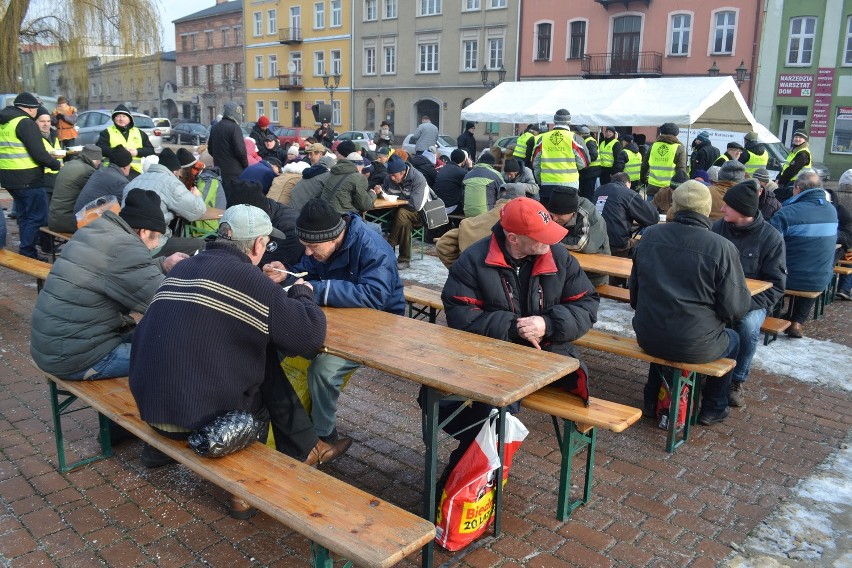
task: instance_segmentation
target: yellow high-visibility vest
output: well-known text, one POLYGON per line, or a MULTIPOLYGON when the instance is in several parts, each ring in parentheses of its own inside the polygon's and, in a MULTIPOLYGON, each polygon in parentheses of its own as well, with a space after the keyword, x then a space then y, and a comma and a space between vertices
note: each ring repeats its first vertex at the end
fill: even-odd
POLYGON ((780 174, 783 174, 793 161, 798 153, 804 151, 808 152, 808 163, 802 168, 811 168, 812 164, 811 155, 808 148, 800 147, 797 149, 792 151, 787 157, 782 167, 780 174))
MULTIPOLYGON (((596 167, 601 166, 600 155, 599 153, 597 159, 589 163, 588 168, 596 167)), ((583 138, 583 140, 588 149, 589 142, 593 142, 597 147, 597 142, 594 137, 590 136, 583 138)))
POLYGON ((677 148, 680 144, 657 141, 653 143, 649 152, 648 159, 648 183, 653 186, 658 187, 667 187, 675 173, 675 159, 677 148))
POLYGON ((635 152, 625 148, 624 151, 628 157, 627 163, 625 164, 624 173, 628 175, 631 182, 639 181, 641 176, 642 154, 637 151, 635 152))
POLYGON ((602 141, 599 145, 599 158, 601 167, 612 168, 614 164, 615 160, 613 152, 613 148, 618 139, 614 137, 613 139, 602 141))
POLYGON ((24 119, 31 119, 27 116, 23 116, 14 118, 5 124, 0 126, 0 169, 13 170, 22 170, 38 168, 39 164, 32 158, 21 140, 17 137, 16 130, 18 124, 24 119))
MULTIPOLYGON (((137 127, 129 128, 127 140, 114 124, 107 128, 109 135, 110 148, 114 148, 120 146, 124 146, 128 149, 136 149, 137 151, 143 147, 141 132, 137 127)), ((137 156, 132 157, 131 168, 142 174, 142 166, 141 157, 137 156)), ((108 160, 105 156, 104 161, 108 166, 108 160)))
MULTIPOLYGON (((52 150, 57 150, 61 149, 58 138, 55 140, 53 145, 51 146, 50 142, 46 138, 42 137, 44 145, 49 154, 52 150)), ((59 174, 58 170, 53 170, 45 167, 44 172, 46 174, 59 174)))
POLYGON ((527 149, 527 144, 529 140, 534 135, 530 132, 524 132, 518 136, 515 147, 513 151, 513 157, 518 158, 521 160, 525 160, 527 149))
POLYGON ((541 135, 540 178, 541 184, 552 184, 579 183, 579 173, 576 166, 572 143, 573 133, 567 130, 556 129, 541 135))

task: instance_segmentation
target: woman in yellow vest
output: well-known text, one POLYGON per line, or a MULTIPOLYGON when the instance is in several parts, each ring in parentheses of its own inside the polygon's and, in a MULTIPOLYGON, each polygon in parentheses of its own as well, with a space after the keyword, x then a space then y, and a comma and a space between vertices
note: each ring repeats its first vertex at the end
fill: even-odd
POLYGON ((141 158, 155 154, 154 148, 146 134, 134 125, 131 113, 125 105, 119 104, 112 114, 113 124, 101 132, 97 144, 102 150, 104 157, 103 166, 107 164, 113 148, 123 145, 132 155, 131 169, 138 174, 142 173, 141 158))
POLYGON ((808 141, 808 134, 801 130, 794 131, 792 139, 792 148, 778 176, 775 180, 779 187, 779 189, 783 189, 793 181, 801 170, 812 166, 811 154, 809 150, 808 141))

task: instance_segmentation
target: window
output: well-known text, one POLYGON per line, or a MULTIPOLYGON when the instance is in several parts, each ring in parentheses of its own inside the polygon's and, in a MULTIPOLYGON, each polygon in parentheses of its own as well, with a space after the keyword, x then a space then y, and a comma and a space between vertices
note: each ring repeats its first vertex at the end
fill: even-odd
POLYGON ((301 52, 291 52, 289 56, 289 61, 288 66, 289 68, 289 63, 293 63, 293 74, 300 75, 302 74, 302 57, 301 52))
POLYGON ((463 10, 466 11, 472 11, 480 9, 480 0, 465 0, 463 10))
POLYGON ((488 39, 488 69, 499 69, 503 64, 504 46, 504 42, 503 38, 488 39))
MULTIPOLYGON (((190 86, 189 79, 189 68, 187 67, 181 67, 182 86, 190 86)), ((109 82, 107 82, 107 86, 109 90, 109 82)), ((109 96, 109 91, 108 94, 109 96)))
POLYGON ((221 30, 222 40, 222 47, 228 47, 229 45, 229 40, 228 36, 230 31, 226 28, 225 28, 221 30))
POLYGON ((472 40, 466 40, 462 42, 462 71, 478 71, 478 40, 474 39, 472 40))
POLYGON ((199 80, 198 67, 194 65, 191 69, 191 85, 196 86, 200 85, 199 84, 199 80))
POLYGON ((267 10, 267 35, 277 35, 277 10, 273 9, 267 10))
POLYGON ((507 0, 489 0, 489 9, 506 8, 507 6, 507 0))
POLYGON ((331 70, 331 75, 338 75, 342 74, 341 55, 341 50, 331 50, 330 54, 331 70))
POLYGON ((550 60, 551 56, 551 49, 552 27, 552 23, 541 23, 536 26, 536 50, 535 61, 550 60))
POLYGON ((270 100, 270 112, 269 119, 272 124, 279 124, 279 109, 277 100, 270 100))
POLYGON ((364 68, 364 75, 376 75, 376 49, 374 45, 370 47, 364 47, 364 60, 363 64, 364 68))
POLYGON ((213 48, 213 32, 214 31, 210 30, 205 31, 206 48, 208 49, 213 48))
POLYGON ((324 53, 323 51, 314 52, 314 76, 323 76, 326 72, 324 53))
POLYGON ((318 2, 314 4, 314 29, 321 29, 325 27, 325 7, 324 2, 318 2))
POLYGON ((341 116, 341 100, 334 100, 332 103, 332 125, 342 125, 341 116))
POLYGON ((197 49, 196 36, 198 34, 192 34, 190 37, 191 49, 192 51, 196 51, 197 49))
POLYGON ((330 4, 331 10, 331 27, 342 27, 342 4, 341 0, 331 0, 330 4))
POLYGON ((242 64, 241 62, 237 62, 235 63, 234 64, 234 77, 233 77, 237 82, 241 82, 242 80, 242 64))
POLYGON ((253 26, 254 33, 254 37, 258 37, 262 35, 262 12, 254 12, 253 15, 254 28, 253 26))
POLYGON ((580 59, 584 58, 585 52, 586 22, 584 21, 574 21, 570 23, 570 28, 569 59, 580 59))
POLYGON ((366 123, 365 128, 368 130, 373 130, 376 128, 375 115, 375 102, 371 99, 367 99, 365 104, 366 116, 366 123))
POLYGON ((268 57, 268 66, 269 72, 268 76, 271 78, 277 77, 279 73, 278 72, 278 68, 277 55, 271 54, 268 57))
POLYGON ((215 88, 214 75, 214 65, 206 65, 207 92, 214 92, 215 88))
POLYGON ((378 0, 364 0, 364 21, 376 21, 378 16, 377 11, 377 4, 378 0))
POLYGON ((435 73, 439 72, 439 47, 437 42, 433 43, 422 43, 418 45, 418 72, 423 73, 435 73))
POLYGON ((256 101, 256 118, 259 118, 261 116, 265 115, 264 101, 260 100, 256 101))
POLYGON ((397 18, 397 0, 384 0, 384 19, 393 19, 397 18))
MULTIPOLYGON (((233 28, 234 34, 234 45, 238 46, 243 44, 242 43, 241 26, 236 26, 233 28)), ((227 41, 226 39, 226 44, 224 45, 227 45, 227 41)))
POLYGON ((418 16, 437 15, 441 14, 441 0, 418 0, 419 11, 418 16))
POLYGON ((255 65, 255 78, 263 78, 263 55, 259 55, 254 57, 255 65))
POLYGON ((712 54, 733 54, 733 44, 736 22, 736 14, 732 11, 724 11, 715 13, 714 22, 715 22, 714 29, 712 54))
POLYGON ((181 35, 181 51, 188 51, 189 43, 189 36, 187 35, 181 35))
POLYGON ((232 74, 231 72, 231 68, 230 64, 227 64, 227 63, 222 65, 222 71, 223 79, 226 80, 231 79, 232 74))
POLYGON ((385 45, 383 48, 383 74, 396 74, 396 45, 385 45))
POLYGON ((816 21, 816 17, 797 17, 791 19, 787 54, 787 65, 795 65, 808 66, 812 63, 813 48, 815 36, 816 21))
POLYGON ((690 42, 691 28, 691 15, 687 14, 674 14, 671 18, 670 55, 688 55, 690 42))
MULTIPOLYGON (((834 125, 834 134, 832 140, 831 152, 835 153, 852 155, 852 107, 848 107, 837 106, 834 125)), ((847 30, 851 22, 847 21, 847 30)))
POLYGON ((844 64, 848 65, 852 65, 852 15, 846 19, 847 21, 845 43, 845 47, 844 64))

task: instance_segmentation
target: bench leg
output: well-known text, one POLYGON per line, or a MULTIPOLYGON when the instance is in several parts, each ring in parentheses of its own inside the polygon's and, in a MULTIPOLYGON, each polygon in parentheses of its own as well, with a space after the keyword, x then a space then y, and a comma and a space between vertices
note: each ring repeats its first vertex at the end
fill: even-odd
POLYGON ((687 377, 683 377, 680 369, 672 368, 672 375, 670 395, 671 401, 669 413, 669 418, 666 451, 671 454, 682 444, 688 440, 691 426, 697 422, 697 412, 699 393, 698 376, 695 372, 691 373, 687 377), (680 408, 680 393, 684 385, 690 390, 687 399, 686 419, 682 429, 683 433, 681 439, 677 441, 677 425, 680 408))
POLYGON ((437 308, 426 306, 418 307, 412 302, 408 302, 408 317, 414 319, 427 319, 431 323, 435 323, 439 312, 437 308))
MULTIPOLYGON (((334 568, 334 562, 328 550, 324 547, 314 542, 311 542, 311 548, 313 560, 313 568, 334 568)), ((349 560, 339 568, 352 568, 354 565, 349 560)))
POLYGON ((562 457, 561 462, 557 511, 557 519, 564 522, 576 508, 587 503, 591 496, 596 440, 596 429, 592 428, 588 434, 581 433, 574 422, 569 420, 563 420, 564 426, 561 433, 557 417, 552 417, 553 422, 562 457), (570 502, 570 495, 573 460, 573 456, 583 450, 587 449, 586 462, 586 470, 582 498, 570 502))
POLYGON ((101 454, 80 460, 67 466, 64 448, 64 436, 62 428, 61 416, 89 408, 88 406, 74 409, 68 409, 78 398, 69 392, 59 389, 53 381, 48 380, 55 433, 59 470, 64 473, 83 465, 105 458, 111 457, 112 451, 109 424, 109 420, 98 412, 99 424, 99 438, 101 449, 101 454))

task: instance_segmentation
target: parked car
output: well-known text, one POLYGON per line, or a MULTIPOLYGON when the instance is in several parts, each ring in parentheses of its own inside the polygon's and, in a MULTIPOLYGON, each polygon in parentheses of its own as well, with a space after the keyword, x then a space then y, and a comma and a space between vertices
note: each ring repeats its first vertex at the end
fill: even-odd
MULTIPOLYGON (((457 149, 457 143, 455 138, 447 135, 439 135, 437 143, 438 154, 448 159, 449 160, 453 150, 457 149)), ((414 155, 415 151, 415 144, 411 142, 411 133, 405 137, 401 148, 411 155, 414 155)))
MULTIPOLYGON (((77 140, 77 145, 96 144, 101 132, 112 124, 112 112, 107 110, 90 110, 79 113, 76 127, 78 131, 77 140)), ((161 133, 149 116, 131 111, 134 125, 147 134, 152 145, 158 152, 162 144, 161 133)))
POLYGON ((277 136, 282 147, 286 148, 296 144, 299 146, 300 150, 304 150, 307 144, 306 142, 307 138, 313 136, 314 129, 302 127, 291 127, 279 126, 274 129, 275 136, 277 136))
POLYGON ((172 125, 170 119, 162 117, 154 117, 152 119, 155 125, 160 131, 161 137, 168 140, 170 138, 172 125))
POLYGON ((338 134, 332 146, 332 150, 336 150, 337 146, 344 140, 351 140, 358 148, 365 148, 369 151, 374 152, 376 149, 376 145, 373 139, 375 133, 367 131, 347 131, 342 133, 338 134))
MULTIPOLYGON (((33 93, 36 97, 48 111, 53 112, 57 104, 57 98, 50 96, 44 96, 33 93)), ((8 106, 12 106, 16 97, 18 96, 18 93, 9 93, 7 94, 0 94, 0 108, 4 108, 8 106)))
POLYGON ((497 139, 493 144, 505 151, 509 146, 516 146, 517 136, 505 136, 497 139))
POLYGON ((187 144, 198 145, 207 142, 209 132, 209 128, 199 123, 191 122, 184 122, 172 127, 171 132, 170 141, 175 144, 187 144))

